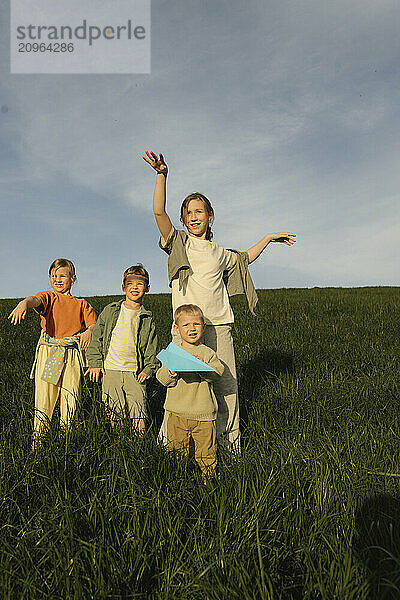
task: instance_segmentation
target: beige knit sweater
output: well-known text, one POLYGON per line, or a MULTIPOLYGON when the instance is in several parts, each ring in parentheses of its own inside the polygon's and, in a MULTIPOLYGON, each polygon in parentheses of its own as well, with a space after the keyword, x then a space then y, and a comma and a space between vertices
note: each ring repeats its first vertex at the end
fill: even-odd
POLYGON ((186 418, 201 421, 210 421, 216 419, 218 407, 212 384, 223 374, 224 367, 213 350, 205 345, 200 344, 191 350, 184 348, 188 352, 204 361, 216 370, 216 372, 207 371, 203 372, 183 372, 172 375, 165 365, 160 368, 156 375, 161 384, 167 387, 167 394, 164 408, 168 411, 186 418))

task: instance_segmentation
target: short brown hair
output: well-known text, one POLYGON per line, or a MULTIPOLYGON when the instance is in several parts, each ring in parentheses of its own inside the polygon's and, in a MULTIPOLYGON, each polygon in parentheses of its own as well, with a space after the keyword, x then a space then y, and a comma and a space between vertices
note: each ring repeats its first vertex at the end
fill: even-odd
POLYGON ((140 262, 138 264, 130 267, 126 269, 123 275, 123 285, 125 286, 127 278, 130 275, 135 275, 143 278, 144 279, 147 286, 149 285, 149 275, 147 271, 140 262))
POLYGON ((62 258, 58 258, 53 261, 49 268, 49 276, 51 275, 52 271, 57 269, 61 267, 66 267, 69 269, 71 277, 76 277, 75 267, 73 263, 68 259, 62 258))
POLYGON ((199 315, 204 323, 205 322, 204 315, 201 309, 197 305, 191 304, 180 305, 175 311, 174 314, 174 322, 177 323, 177 321, 182 314, 195 315, 199 315))

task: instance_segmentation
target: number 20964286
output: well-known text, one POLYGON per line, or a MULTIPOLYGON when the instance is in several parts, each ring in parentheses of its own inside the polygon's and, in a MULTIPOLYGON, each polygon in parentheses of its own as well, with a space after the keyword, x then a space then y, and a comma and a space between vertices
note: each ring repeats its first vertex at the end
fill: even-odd
POLYGON ((18 52, 52 52, 57 53, 74 52, 74 46, 72 42, 68 43, 48 43, 50 44, 42 43, 24 43, 18 43, 18 52))

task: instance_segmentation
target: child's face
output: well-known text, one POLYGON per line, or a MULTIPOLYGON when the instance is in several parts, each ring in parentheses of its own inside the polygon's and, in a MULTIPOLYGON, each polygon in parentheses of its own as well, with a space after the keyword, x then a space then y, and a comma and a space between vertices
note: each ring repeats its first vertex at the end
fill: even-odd
POLYGON ((174 326, 179 333, 183 341, 191 345, 197 345, 202 337, 205 327, 205 323, 200 315, 192 314, 184 314, 184 313, 179 316, 177 323, 176 322, 174 326))
POLYGON ((76 279, 76 276, 72 275, 68 267, 59 267, 52 270, 49 277, 50 283, 54 291, 63 294, 68 294, 73 284, 76 279))
POLYGON ((144 295, 149 291, 150 287, 146 282, 144 278, 140 276, 136 275, 128 275, 125 284, 122 288, 126 295, 126 300, 129 301, 140 304, 144 295))
POLYGON ((184 223, 187 228, 190 235, 201 238, 205 236, 208 226, 212 219, 212 215, 207 212, 204 202, 200 199, 191 199, 187 206, 184 215, 184 223))

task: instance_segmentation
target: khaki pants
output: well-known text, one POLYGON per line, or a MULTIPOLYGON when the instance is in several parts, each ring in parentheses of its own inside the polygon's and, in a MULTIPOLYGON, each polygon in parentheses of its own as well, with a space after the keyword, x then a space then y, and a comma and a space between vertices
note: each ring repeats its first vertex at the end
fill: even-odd
POLYGON ((59 381, 57 385, 43 381, 41 377, 44 366, 51 350, 51 346, 41 345, 38 351, 35 373, 35 403, 34 426, 34 442, 47 427, 50 420, 51 420, 58 397, 60 396, 60 402, 61 424, 65 427, 70 426, 75 415, 77 404, 80 398, 81 368, 77 350, 73 348, 67 348, 65 356, 65 364, 59 381))
POLYGON ((144 419, 146 416, 146 408, 145 404, 146 398, 146 385, 138 382, 134 373, 127 371, 106 370, 103 376, 102 391, 102 396, 110 415, 111 420, 115 421, 123 419, 127 413, 130 419, 144 419))
POLYGON ((173 413, 169 413, 167 425, 168 447, 169 450, 176 450, 184 457, 189 456, 189 445, 190 437, 192 437, 195 445, 195 459, 201 469, 203 477, 207 477, 216 473, 216 464, 217 459, 216 452, 216 425, 215 421, 201 421, 188 419, 177 415, 173 413))
MULTIPOLYGON (((239 405, 236 369, 233 341, 231 333, 232 325, 207 325, 203 336, 200 342, 213 349, 224 366, 224 374, 213 384, 215 393, 218 403, 218 411, 216 423, 218 443, 235 454, 240 453, 239 405)), ((165 411, 164 419, 160 431, 159 437, 165 444, 167 437, 167 429, 168 411, 165 411)), ((181 338, 174 328, 172 330, 172 341, 178 345, 181 343, 181 338)))

